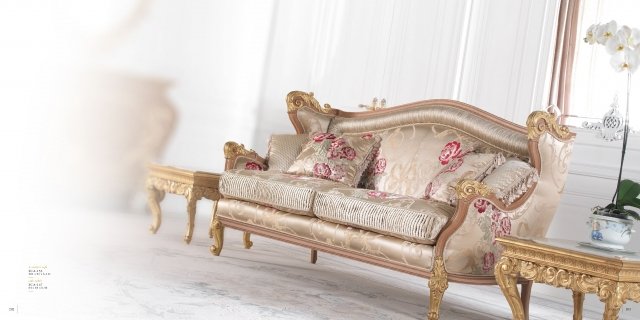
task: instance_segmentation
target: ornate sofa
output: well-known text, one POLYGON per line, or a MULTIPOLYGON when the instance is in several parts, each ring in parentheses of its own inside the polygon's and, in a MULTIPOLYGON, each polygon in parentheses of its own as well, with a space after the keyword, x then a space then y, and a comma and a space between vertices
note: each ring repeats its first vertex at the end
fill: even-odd
MULTIPOLYGON (((373 111, 347 112, 320 105, 312 95, 294 90, 287 97, 288 114, 297 134, 271 136, 268 155, 264 158, 234 142, 225 144, 226 169, 220 180, 221 198, 214 209, 210 231, 214 242, 210 249, 216 257, 222 251, 224 227, 244 230, 244 247, 251 248, 250 234, 256 234, 310 248, 312 264, 317 260, 317 250, 358 260, 427 278, 430 291, 428 319, 438 319, 440 303, 449 281, 473 284, 496 284, 492 271, 501 251, 494 240, 499 236, 544 237, 555 212, 565 181, 575 134, 557 123, 555 115, 541 111, 534 111, 527 120, 527 127, 519 126, 470 105, 450 100, 428 100, 373 111)), ((527 313, 531 283, 521 279, 523 304, 527 313)))

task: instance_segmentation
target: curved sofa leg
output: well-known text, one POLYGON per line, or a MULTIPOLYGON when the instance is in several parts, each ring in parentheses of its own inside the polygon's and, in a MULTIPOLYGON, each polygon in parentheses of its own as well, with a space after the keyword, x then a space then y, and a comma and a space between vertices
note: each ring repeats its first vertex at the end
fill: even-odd
POLYGON ((215 244, 210 246, 210 251, 213 255, 218 256, 219 256, 223 246, 224 236, 224 227, 220 222, 217 217, 214 217, 211 227, 215 244))
POLYGON ((439 319, 440 304, 442 300, 444 293, 448 287, 448 279, 446 271, 444 265, 443 257, 439 256, 441 257, 436 257, 434 261, 433 272, 428 284, 430 291, 430 302, 429 307, 428 320, 435 320, 439 319))
POLYGON ((529 280, 527 281, 521 285, 521 301, 523 306, 523 310, 525 319, 529 319, 529 306, 533 281, 529 280))
POLYGON ((253 243, 250 239, 251 233, 247 232, 244 232, 243 234, 243 238, 244 248, 246 249, 250 249, 253 245, 253 243))

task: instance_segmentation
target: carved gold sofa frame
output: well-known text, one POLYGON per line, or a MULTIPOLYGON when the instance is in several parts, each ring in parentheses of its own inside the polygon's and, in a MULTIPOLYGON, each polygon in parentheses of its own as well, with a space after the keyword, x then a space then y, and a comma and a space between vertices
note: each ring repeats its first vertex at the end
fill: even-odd
MULTIPOLYGON (((311 262, 316 263, 317 250, 365 262, 429 279, 428 284, 430 295, 428 319, 438 319, 440 303, 449 281, 470 284, 495 285, 496 281, 493 275, 493 266, 499 257, 489 262, 492 270, 479 270, 477 266, 468 266, 473 259, 473 255, 480 244, 500 252, 495 242, 479 238, 478 227, 483 221, 474 205, 476 201, 487 201, 496 210, 516 216, 521 220, 514 220, 511 235, 523 237, 541 237, 545 235, 557 207, 567 174, 572 145, 575 135, 564 126, 557 124, 556 115, 541 111, 535 111, 529 116, 525 127, 507 121, 473 106, 461 102, 449 100, 427 100, 390 108, 361 112, 347 112, 320 105, 313 95, 295 90, 287 96, 288 115, 297 133, 309 132, 328 127, 330 122, 338 119, 348 124, 361 123, 365 126, 374 120, 384 126, 384 119, 403 114, 411 114, 415 121, 441 121, 479 139, 494 148, 527 160, 538 172, 539 180, 513 203, 506 204, 498 198, 490 186, 474 180, 462 180, 457 183, 456 190, 458 200, 454 214, 440 232, 435 242, 424 255, 431 259, 426 267, 418 267, 396 260, 392 260, 361 251, 347 249, 317 238, 293 235, 257 224, 228 218, 216 213, 220 205, 233 200, 221 199, 214 209, 210 230, 215 242, 209 250, 215 255, 219 255, 223 246, 224 228, 228 227, 244 231, 244 243, 246 248, 251 248, 250 233, 291 243, 311 249, 311 262)), ((251 161, 265 163, 265 159, 252 150, 245 149, 243 145, 228 141, 224 148, 226 170, 239 167, 239 164, 251 161)), ((520 278, 523 306, 527 315, 532 282, 520 278)), ((374 125, 372 129, 381 129, 380 125, 374 125)), ((402 120, 392 119, 391 124, 402 120)))

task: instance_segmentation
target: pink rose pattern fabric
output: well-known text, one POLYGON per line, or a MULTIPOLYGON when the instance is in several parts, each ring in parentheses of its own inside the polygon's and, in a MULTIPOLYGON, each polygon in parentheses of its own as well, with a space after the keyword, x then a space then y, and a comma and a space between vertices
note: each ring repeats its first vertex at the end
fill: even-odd
POLYGON ((366 170, 364 171, 362 181, 358 185, 359 188, 370 189, 375 189, 375 185, 379 178, 384 175, 387 165, 387 159, 381 156, 379 148, 375 148, 370 155, 370 163, 366 170))
POLYGON ((245 169, 250 170, 256 170, 263 171, 264 169, 264 167, 260 164, 256 162, 250 161, 245 164, 245 169))
POLYGON ((514 217, 512 217, 508 214, 499 210, 491 203, 488 200, 480 198, 473 203, 473 207, 474 207, 478 216, 478 224, 484 235, 482 240, 488 244, 490 243, 490 246, 484 246, 488 249, 484 254, 480 270, 476 270, 476 272, 480 271, 485 274, 492 274, 494 266, 501 253, 496 245, 496 238, 511 235, 512 229, 512 221, 514 217))
POLYGON ((450 141, 443 148, 439 157, 439 160, 442 165, 447 165, 451 160, 460 159, 462 158, 463 154, 461 154, 461 145, 459 141, 450 141))
POLYGON ((310 140, 303 149, 287 172, 295 174, 308 174, 312 176, 344 183, 353 187, 357 183, 365 169, 373 159, 372 154, 379 146, 380 138, 372 133, 367 133, 360 135, 346 135, 338 136, 332 133, 324 133, 320 132, 310 134, 310 140))
POLYGON ((470 149, 464 152, 462 151, 461 142, 453 140, 449 142, 444 146, 438 159, 441 165, 444 166, 440 171, 427 185, 424 192, 424 198, 447 202, 451 204, 455 204, 456 198, 455 192, 453 188, 457 182, 463 179, 467 179, 480 180, 505 161, 501 154, 479 153, 475 153, 470 149))

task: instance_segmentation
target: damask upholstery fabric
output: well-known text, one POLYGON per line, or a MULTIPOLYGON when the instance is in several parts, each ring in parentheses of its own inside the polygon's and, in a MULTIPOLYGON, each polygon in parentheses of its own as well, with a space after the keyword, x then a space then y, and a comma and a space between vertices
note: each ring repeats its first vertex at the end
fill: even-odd
POLYGON ((534 216, 527 214, 527 210, 535 205, 529 199, 526 203, 512 211, 501 211, 492 203, 486 199, 478 198, 469 208, 465 220, 462 225, 447 242, 444 253, 445 263, 448 272, 453 273, 477 275, 493 275, 495 264, 500 257, 502 250, 496 242, 496 238, 504 236, 520 236, 529 237, 533 234, 539 234, 540 231, 534 216))
POLYGON ((309 134, 273 134, 270 139, 267 155, 267 162, 270 170, 285 171, 292 165, 296 158, 302 150, 303 145, 309 140, 309 134))
POLYGON ((310 139, 287 172, 295 174, 312 176, 344 183, 349 186, 354 187, 359 181, 364 171, 368 166, 371 159, 370 154, 379 147, 380 139, 378 136, 368 133, 356 135, 337 135, 329 133, 314 133, 310 135, 310 139))
POLYGON ((470 153, 459 157, 453 158, 427 186, 425 190, 425 199, 431 199, 448 203, 453 205, 457 200, 455 189, 457 182, 463 179, 480 181, 506 160, 502 154, 470 153))
POLYGON ((434 124, 419 124, 415 125, 408 125, 381 131, 375 133, 381 136, 381 141, 379 151, 371 163, 361 184, 364 188, 420 198, 424 197, 425 188, 446 165, 454 158, 473 151, 478 145, 478 141, 471 138, 462 132, 445 126, 434 124))
POLYGON ((443 227, 452 215, 455 209, 447 204, 435 201, 427 200, 372 190, 349 188, 335 188, 330 190, 318 191, 313 207, 314 214, 321 219, 372 231, 406 240, 423 244, 432 244, 443 227))
POLYGON ((320 132, 326 132, 328 127, 334 116, 335 115, 329 114, 323 114, 316 111, 308 107, 303 107, 297 110, 297 119, 301 122, 303 133, 320 132))
POLYGON ((236 169, 259 170, 267 170, 268 168, 267 164, 265 163, 260 162, 256 161, 256 159, 249 157, 243 156, 239 156, 235 158, 235 162, 233 163, 232 168, 236 169))
POLYGON ((487 200, 480 198, 470 207, 462 226, 447 241, 444 254, 446 267, 448 272, 466 274, 489 275, 493 274, 493 266, 500 257, 501 250, 495 242, 496 237, 508 235, 531 238, 544 237, 548 229, 558 205, 561 193, 564 188, 573 144, 559 141, 550 134, 546 133, 540 136, 538 143, 541 160, 541 174, 531 197, 523 204, 512 211, 506 212, 497 210, 495 206, 487 200), (477 239, 477 241, 467 241, 470 239, 477 239))
POLYGON ((491 188, 502 202, 507 205, 511 204, 527 191, 534 183, 538 181, 538 175, 536 170, 529 164, 519 159, 511 158, 484 179, 483 182, 491 188))
MULTIPOLYGON (((438 124, 443 127, 455 128, 466 135, 481 142, 482 146, 486 146, 493 152, 501 152, 507 156, 513 155, 524 159, 529 156, 527 135, 525 129, 519 130, 500 124, 495 121, 466 110, 458 109, 445 105, 438 105, 424 106, 416 103, 412 107, 387 113, 381 113, 352 118, 336 116, 331 122, 327 132, 339 133, 380 132, 413 124, 427 125, 432 124, 438 124)), ((487 149, 481 152, 489 152, 487 149)), ((497 117, 489 116, 496 119, 497 117)))
POLYGON ((310 216, 314 216, 312 209, 312 205, 317 191, 326 189, 330 189, 343 186, 343 184, 327 180, 305 176, 293 175, 279 172, 236 169, 225 171, 221 176, 219 190, 224 197, 249 201, 280 209, 292 213, 310 216))
POLYGON ((310 217, 293 214, 257 204, 230 199, 221 199, 218 204, 216 214, 219 216, 262 227, 279 232, 327 244, 339 248, 395 262, 425 270, 430 270, 432 265, 432 253, 433 247, 429 245, 414 243, 374 232, 363 230, 310 217))

